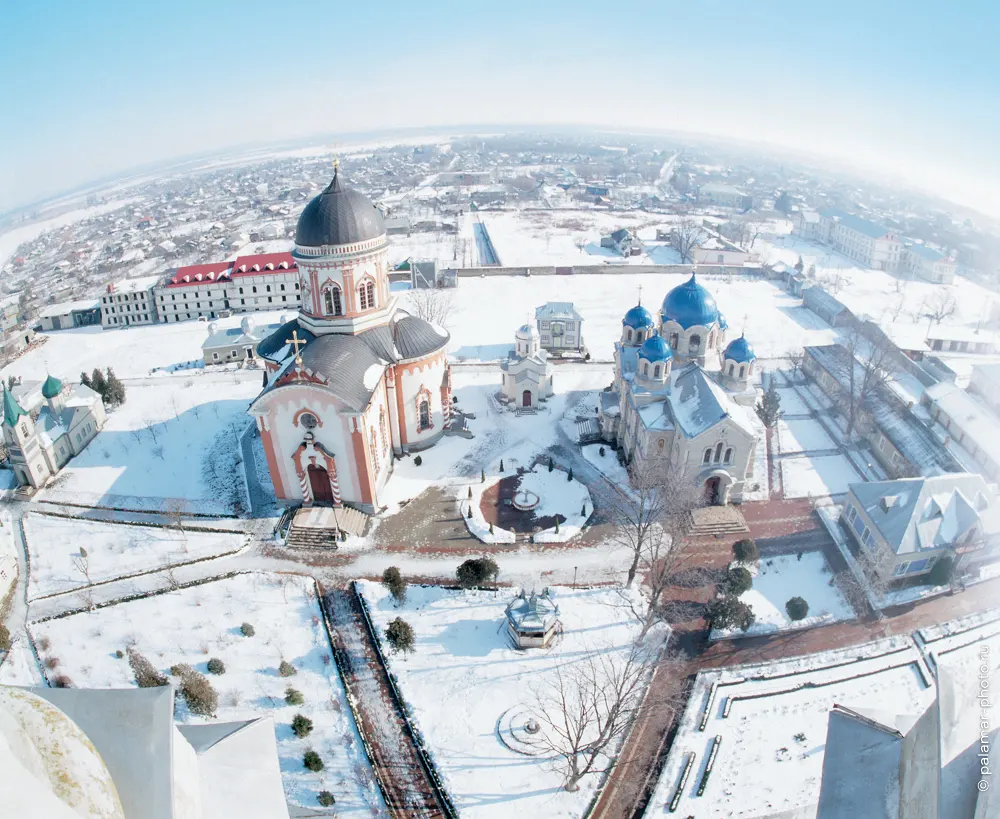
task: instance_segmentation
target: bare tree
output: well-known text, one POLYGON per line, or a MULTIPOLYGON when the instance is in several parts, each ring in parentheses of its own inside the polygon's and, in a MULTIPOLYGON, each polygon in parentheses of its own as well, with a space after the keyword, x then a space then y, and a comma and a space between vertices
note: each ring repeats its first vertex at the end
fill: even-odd
POLYGON ((861 323, 856 323, 846 331, 843 346, 835 366, 840 377, 842 390, 842 406, 847 416, 846 436, 850 440, 864 412, 869 411, 890 382, 898 373, 898 366, 891 342, 881 333, 876 333, 872 339, 866 338, 861 323))
POLYGON ((446 289, 414 289, 408 292, 408 304, 415 316, 431 323, 446 327, 454 309, 454 294, 452 290, 446 289))
POLYGON ((670 244, 680 255, 682 263, 692 262, 692 251, 706 236, 705 232, 699 223, 692 219, 685 219, 673 226, 670 235, 670 244))
POLYGON ((892 572, 895 565, 895 555, 888 547, 873 541, 870 547, 858 547, 855 557, 861 572, 862 580, 852 572, 843 573, 841 584, 843 592, 855 609, 860 612, 866 609, 869 596, 877 603, 884 597, 892 581, 892 572))
POLYGON ((81 546, 77 555, 73 556, 72 560, 74 567, 84 578, 88 586, 92 584, 89 568, 89 556, 85 548, 81 546))
POLYGON ((151 419, 147 419, 143 422, 145 428, 149 433, 155 445, 158 440, 156 430, 157 421, 151 419))
POLYGON ((539 751, 555 758, 565 778, 564 786, 567 791, 576 791, 582 778, 591 773, 601 773, 609 768, 613 760, 609 754, 627 731, 642 703, 644 691, 657 659, 659 649, 635 645, 623 658, 619 652, 594 651, 578 662, 560 664, 549 676, 547 682, 533 691, 534 703, 531 710, 536 716, 539 730, 531 742, 539 751))
POLYGON ((945 319, 954 315, 957 307, 956 300, 947 289, 942 287, 935 290, 933 294, 923 300, 920 310, 922 317, 931 319, 935 324, 939 324, 945 319))
POLYGON ((732 219, 720 228, 720 232, 723 236, 736 244, 743 250, 748 252, 752 250, 762 231, 762 224, 757 220, 743 217, 732 219))
POLYGON ((800 374, 804 358, 804 353, 802 349, 790 350, 786 355, 785 358, 791 370, 793 376, 797 379, 800 374))
POLYGON ((834 295, 838 294, 849 282, 848 278, 843 272, 838 269, 836 272, 827 278, 826 284, 834 295))
POLYGON ((166 516, 182 535, 185 542, 187 541, 186 532, 184 528, 184 517, 186 510, 186 505, 183 499, 174 499, 169 502, 166 512, 166 516))

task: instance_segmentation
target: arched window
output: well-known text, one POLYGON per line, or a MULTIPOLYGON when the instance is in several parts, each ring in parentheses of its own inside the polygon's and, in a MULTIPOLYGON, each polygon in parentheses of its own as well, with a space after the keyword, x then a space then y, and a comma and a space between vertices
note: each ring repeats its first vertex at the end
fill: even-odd
POLYGON ((703 464, 709 464, 711 460, 712 454, 712 448, 710 447, 705 450, 703 460, 703 464))
POLYGON ((361 284, 359 288, 359 293, 360 307, 363 311, 375 307, 375 291, 373 282, 369 281, 361 284))
POLYGON ((748 366, 748 374, 751 375, 753 374, 753 369, 754 363, 755 362, 751 361, 748 366))
POLYGON ((731 376, 733 376, 735 368, 735 364, 731 361, 729 365, 728 374, 731 376))
POLYGON ((715 451, 714 460, 715 463, 719 463, 722 457, 723 445, 720 441, 717 446, 715 451))
POLYGON ((643 376, 648 376, 648 372, 649 366, 648 362, 643 362, 643 371, 642 369, 643 376))
POLYGON ((631 328, 629 328, 626 332, 626 337, 627 341, 631 342, 633 338, 633 332, 631 328))
POLYGON ((382 448, 384 452, 387 447, 387 441, 384 409, 380 408, 379 421, 379 426, 382 448))
POLYGON ((669 335, 669 342, 670 346, 673 350, 677 349, 679 342, 679 333, 674 332, 669 335))
POLYGON ((375 473, 377 473, 379 469, 379 465, 378 450, 376 434, 374 427, 370 428, 370 446, 372 462, 375 473))
POLYGON ((743 378, 745 374, 745 365, 741 365, 739 371, 739 378, 743 378))
POLYGON ((734 451, 732 447, 726 449, 724 457, 724 463, 729 465, 732 461, 734 451))
POLYGON ((657 364, 654 368, 654 378, 659 378, 661 374, 661 365, 657 364))
POLYGON ((267 285, 266 288, 266 292, 271 292, 271 285, 267 285))
POLYGON ((430 428, 431 424, 430 415, 430 404, 428 398, 421 398, 418 407, 418 431, 421 431, 430 428))
POLYGON ((660 438, 657 444, 657 448, 658 454, 662 455, 664 451, 665 445, 665 439, 660 438))
POLYGON ((324 306, 326 315, 333 315, 337 316, 342 315, 342 307, 341 292, 338 287, 332 286, 324 291, 324 306))
POLYGON ((642 342, 644 337, 644 331, 642 330, 638 330, 636 338, 637 342, 642 342))
POLYGON ((710 349, 714 346, 715 334, 714 330, 710 332, 708 339, 708 348, 710 349))
POLYGON ((700 351, 701 343, 701 338, 699 334, 694 334, 689 337, 689 341, 688 345, 690 353, 696 353, 700 351))

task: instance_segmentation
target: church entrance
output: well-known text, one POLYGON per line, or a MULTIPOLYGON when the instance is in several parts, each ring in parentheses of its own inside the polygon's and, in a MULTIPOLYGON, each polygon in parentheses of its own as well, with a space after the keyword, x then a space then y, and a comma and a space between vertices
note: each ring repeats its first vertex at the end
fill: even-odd
POLYGON ((721 505, 720 491, 721 487, 721 481, 719 477, 710 477, 705 483, 705 502, 709 505, 721 505))
POLYGON ((532 398, 530 390, 524 390, 522 394, 522 407, 532 407, 532 398))
POLYGON ((309 465, 308 470, 309 480, 314 502, 322 504, 332 504, 334 500, 332 487, 330 481, 328 472, 325 468, 314 465, 309 465))

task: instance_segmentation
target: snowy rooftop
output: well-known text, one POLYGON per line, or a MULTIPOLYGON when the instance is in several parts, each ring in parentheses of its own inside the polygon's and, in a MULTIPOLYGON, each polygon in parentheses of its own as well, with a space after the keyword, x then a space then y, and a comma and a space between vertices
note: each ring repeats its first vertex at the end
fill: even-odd
POLYGON ((1000 464, 1000 437, 996 434, 1000 426, 1000 419, 990 410, 978 402, 974 397, 952 382, 942 382, 927 388, 926 393, 928 400, 950 418, 953 424, 965 435, 973 439, 975 445, 986 453, 993 463, 1000 464))
POLYGON ((582 321, 583 317, 576 311, 572 302, 549 302, 536 308, 535 313, 536 320, 559 319, 567 319, 571 320, 582 321))
POLYGON ((550 597, 546 588, 540 596, 534 592, 527 596, 522 588, 521 594, 508 604, 505 613, 508 620, 513 627, 519 631, 528 632, 544 632, 558 619, 559 608, 550 597))
POLYGON ((129 278, 123 279, 111 285, 108 292, 119 293, 124 293, 144 291, 149 289, 159 283, 160 277, 154 275, 135 278, 129 278))
POLYGON ((100 306, 100 300, 95 298, 60 303, 49 306, 39 312, 39 318, 53 317, 67 315, 76 311, 97 310, 100 306))

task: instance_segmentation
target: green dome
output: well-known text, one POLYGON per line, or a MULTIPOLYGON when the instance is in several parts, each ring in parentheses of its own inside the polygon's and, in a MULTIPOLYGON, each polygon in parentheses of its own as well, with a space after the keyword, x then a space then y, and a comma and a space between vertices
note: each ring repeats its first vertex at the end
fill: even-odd
POLYGON ((42 394, 45 399, 51 399, 58 395, 63 390, 63 385, 61 381, 49 374, 42 386, 42 394))

